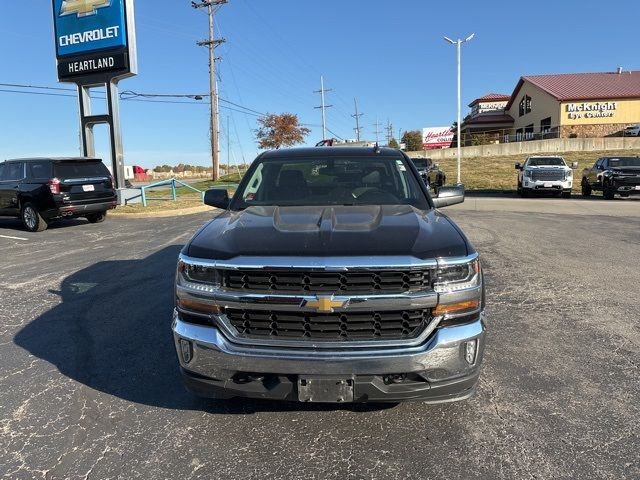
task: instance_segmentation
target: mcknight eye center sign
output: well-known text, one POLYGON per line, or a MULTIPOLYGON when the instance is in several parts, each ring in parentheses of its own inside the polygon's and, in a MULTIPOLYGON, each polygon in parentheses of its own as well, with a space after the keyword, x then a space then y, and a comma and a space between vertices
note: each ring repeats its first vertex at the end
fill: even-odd
POLYGON ((135 42, 135 30, 133 20, 133 0, 53 0, 53 10, 57 61, 58 59, 58 78, 62 81, 77 81, 84 77, 100 76, 114 78, 121 78, 135 74, 137 69, 135 42))

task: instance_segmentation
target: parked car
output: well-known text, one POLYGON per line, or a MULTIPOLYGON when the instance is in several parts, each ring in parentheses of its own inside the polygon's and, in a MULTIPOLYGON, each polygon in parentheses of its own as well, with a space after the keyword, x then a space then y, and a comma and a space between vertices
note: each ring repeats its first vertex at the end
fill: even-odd
POLYGON ((628 136, 640 136, 640 124, 634 124, 636 125, 631 125, 626 127, 623 132, 623 136, 627 137, 628 136))
POLYGON ((590 196, 593 191, 602 191, 604 198, 610 200, 614 198, 616 193, 623 197, 625 197, 636 194, 640 194, 640 157, 605 157, 599 158, 591 168, 584 169, 582 176, 581 188, 583 196, 590 196))
POLYGON ((427 185, 437 195, 439 188, 443 187, 446 183, 446 174, 440 169, 438 164, 434 163, 431 158, 417 157, 411 159, 423 180, 427 185))
POLYGON ((52 221, 65 218, 84 217, 93 224, 104 221, 107 211, 116 207, 117 197, 111 175, 101 160, 88 158, 38 158, 30 159, 8 160, 0 164, 0 216, 20 217, 24 226, 28 231, 37 232, 45 230, 52 221))
POLYGON ((514 167, 518 171, 517 190, 518 194, 525 197, 535 192, 550 192, 558 195, 562 195, 565 198, 570 198, 573 185, 573 170, 579 166, 575 161, 570 168, 562 157, 554 156, 529 156, 523 164, 517 162, 514 167))
POLYGON ((400 150, 385 148, 314 148, 280 150, 263 153, 254 161, 231 200, 226 190, 210 189, 205 194, 205 203, 222 210, 183 247, 177 267, 173 329, 175 345, 185 385, 199 396, 220 398, 243 397, 311 402, 368 402, 418 399, 433 403, 463 400, 474 394, 483 354, 485 289, 478 253, 456 224, 436 208, 463 202, 464 187, 443 187, 433 199, 410 159, 400 150))

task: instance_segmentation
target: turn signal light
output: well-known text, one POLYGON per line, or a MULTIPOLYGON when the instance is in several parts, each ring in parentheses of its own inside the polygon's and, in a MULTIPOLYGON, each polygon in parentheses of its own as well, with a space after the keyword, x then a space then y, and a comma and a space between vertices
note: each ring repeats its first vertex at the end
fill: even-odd
POLYGON ((221 307, 217 305, 213 305, 198 301, 189 299, 178 299, 177 304, 182 309, 191 311, 196 312, 208 314, 220 314, 222 311, 221 307))
POLYGON ((468 311, 477 310, 480 306, 480 300, 469 300, 451 304, 441 304, 436 307, 433 311, 433 316, 438 316, 448 314, 453 314, 462 313, 468 311))

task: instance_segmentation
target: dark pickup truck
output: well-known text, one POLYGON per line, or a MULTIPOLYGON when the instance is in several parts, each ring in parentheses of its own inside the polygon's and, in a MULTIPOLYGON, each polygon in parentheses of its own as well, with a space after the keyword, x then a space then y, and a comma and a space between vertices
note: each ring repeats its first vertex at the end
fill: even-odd
POLYGON ((615 195, 618 194, 622 197, 627 197, 640 194, 640 157, 603 157, 598 159, 592 167, 584 170, 582 176, 581 187, 583 196, 590 196, 594 190, 602 191, 604 198, 608 200, 614 199, 615 195))
POLYGON ((432 191, 437 195, 439 188, 443 187, 446 183, 446 175, 432 159, 421 157, 415 157, 411 159, 423 180, 432 191))
POLYGON ((39 232, 45 230, 50 222, 66 218, 85 217, 91 224, 104 221, 107 211, 116 207, 117 197, 110 172, 100 159, 84 158, 37 158, 29 159, 9 160, 0 164, 0 216, 20 217, 24 226, 28 231, 39 232))
POLYGON ((208 190, 204 202, 221 209, 183 248, 177 265, 173 333, 180 366, 187 389, 201 396, 219 398, 239 396, 308 402, 392 402, 415 399, 435 403, 466 399, 475 392, 483 356, 485 292, 479 255, 457 225, 438 209, 464 200, 464 187, 441 187, 438 197, 433 199, 412 162, 402 151, 386 148, 344 148, 283 149, 264 153, 255 160, 231 200, 225 190, 208 190))

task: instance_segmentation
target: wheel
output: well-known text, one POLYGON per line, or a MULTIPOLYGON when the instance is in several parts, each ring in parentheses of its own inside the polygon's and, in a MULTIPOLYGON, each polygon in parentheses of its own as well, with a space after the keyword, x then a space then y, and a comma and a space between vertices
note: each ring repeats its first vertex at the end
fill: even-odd
POLYGON ((47 223, 40 214, 34 206, 30 203, 26 203, 22 206, 21 213, 21 218, 24 226, 27 231, 32 232, 41 232, 47 229, 48 225, 47 223))
POLYGON ((562 198, 569 199, 571 198, 572 192, 570 191, 566 191, 568 192, 562 192, 562 198))
POLYGON ((531 194, 532 193, 528 190, 530 189, 522 188, 521 190, 521 194, 523 198, 529 198, 531 194))
POLYGON ((107 213, 105 210, 104 212, 102 212, 91 214, 86 216, 87 220, 91 223, 102 223, 106 219, 107 213))
POLYGON ((587 197, 591 196, 592 191, 591 187, 588 182, 585 178, 583 178, 581 184, 581 191, 583 196, 587 197))
POLYGON ((615 196, 615 192, 608 182, 605 182, 603 186, 603 193, 604 199, 609 200, 613 200, 615 196))

